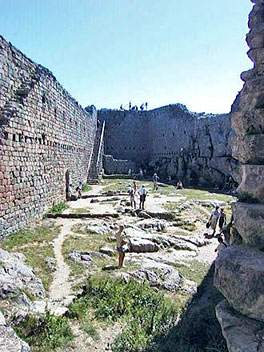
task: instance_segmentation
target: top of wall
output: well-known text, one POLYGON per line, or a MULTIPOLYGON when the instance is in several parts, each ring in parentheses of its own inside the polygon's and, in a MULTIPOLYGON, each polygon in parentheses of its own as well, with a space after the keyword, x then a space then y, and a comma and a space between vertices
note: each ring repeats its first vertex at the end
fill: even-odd
POLYGON ((170 112, 184 114, 199 118, 210 118, 225 115, 229 115, 227 114, 216 114, 201 112, 199 113, 190 111, 184 104, 178 103, 174 103, 176 104, 169 104, 164 106, 149 110, 142 110, 144 111, 138 110, 127 110, 113 109, 103 108, 97 111, 102 114, 107 114, 107 113, 111 114, 123 112, 125 114, 129 113, 130 114, 141 116, 144 116, 149 113, 155 114, 156 113, 170 112))
POLYGON ((87 114, 87 118, 92 115, 80 105, 77 100, 73 98, 70 94, 58 81, 54 75, 50 70, 45 67, 41 65, 36 63, 28 57, 18 49, 0 35, 0 53, 2 57, 0 55, 0 62, 3 60, 8 58, 9 52, 14 59, 22 62, 26 62, 26 65, 29 66, 35 67, 35 74, 38 79, 43 76, 54 82, 56 88, 62 92, 67 98, 70 101, 83 113, 87 114))

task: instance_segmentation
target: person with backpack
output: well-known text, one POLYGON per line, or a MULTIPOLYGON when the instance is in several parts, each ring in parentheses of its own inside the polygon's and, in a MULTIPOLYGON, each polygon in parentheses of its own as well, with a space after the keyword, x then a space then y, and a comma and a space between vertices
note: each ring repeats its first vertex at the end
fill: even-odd
POLYGON ((146 198, 146 196, 148 192, 144 185, 142 185, 138 192, 138 193, 140 197, 139 209, 144 210, 144 205, 146 198))

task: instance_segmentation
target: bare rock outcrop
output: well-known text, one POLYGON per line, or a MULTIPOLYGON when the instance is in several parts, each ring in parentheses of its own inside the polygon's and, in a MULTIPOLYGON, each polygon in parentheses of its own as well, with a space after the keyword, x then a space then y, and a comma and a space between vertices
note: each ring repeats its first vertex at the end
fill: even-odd
POLYGON ((234 308, 239 312, 252 318, 264 321, 264 253, 256 249, 241 245, 242 246, 231 246, 222 251, 215 261, 215 274, 214 283, 231 305, 234 308))
POLYGON ((217 315, 230 352, 245 352, 264 351, 263 338, 264 304, 264 288, 263 284, 264 272, 264 184, 264 72, 264 16, 264 0, 250 0, 255 4, 249 16, 249 25, 250 31, 246 38, 250 49, 248 54, 254 65, 252 69, 241 74, 241 78, 245 82, 243 88, 237 97, 232 107, 231 124, 235 133, 231 141, 232 155, 240 164, 241 182, 238 188, 239 197, 241 201, 232 206, 235 227, 242 239, 243 245, 225 249, 216 260, 215 285, 222 293, 230 304, 230 310, 226 303, 220 304, 217 309, 217 315), (245 316, 237 316, 237 312, 241 313, 245 316))
POLYGON ((248 318, 238 313, 233 309, 230 306, 226 300, 224 300, 218 304, 216 308, 216 314, 217 318, 221 325, 222 332, 227 342, 228 348, 230 352, 264 352, 264 324, 260 322, 253 319, 248 318))

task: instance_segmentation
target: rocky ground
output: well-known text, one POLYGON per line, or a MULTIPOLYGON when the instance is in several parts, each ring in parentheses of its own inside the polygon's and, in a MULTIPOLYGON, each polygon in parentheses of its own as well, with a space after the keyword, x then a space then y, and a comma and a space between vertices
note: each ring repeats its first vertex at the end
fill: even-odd
MULTIPOLYGON (((217 240, 205 235, 205 224, 214 205, 219 204, 225 207, 228 215, 233 197, 214 192, 191 189, 177 190, 172 186, 160 185, 158 192, 151 191, 151 183, 145 183, 149 190, 144 211, 132 211, 126 193, 129 180, 105 180, 102 184, 96 185, 78 201, 68 203, 69 207, 55 219, 44 219, 37 229, 14 236, 3 241, 0 253, 0 307, 3 312, 0 329, 6 333, 0 337, 0 351, 28 351, 28 346, 19 339, 10 327, 20 323, 28 314, 42 316, 47 310, 58 317, 67 314, 68 306, 76 299, 88 277, 121 278, 127 282, 132 279, 141 282, 148 282, 155 290, 159 290, 172 300, 177 299, 184 305, 196 291, 216 255, 217 240), (126 254, 124 268, 119 270, 116 266, 118 258, 115 248, 115 240, 114 235, 119 223, 123 223, 131 243, 131 253, 126 254)), ((101 322, 96 322, 96 338, 87 334, 79 323, 74 322, 70 324, 74 337, 72 342, 66 347, 61 347, 60 351, 76 350, 80 352, 89 351, 101 351, 110 350, 111 343, 122 330, 121 321, 110 327, 101 322)))

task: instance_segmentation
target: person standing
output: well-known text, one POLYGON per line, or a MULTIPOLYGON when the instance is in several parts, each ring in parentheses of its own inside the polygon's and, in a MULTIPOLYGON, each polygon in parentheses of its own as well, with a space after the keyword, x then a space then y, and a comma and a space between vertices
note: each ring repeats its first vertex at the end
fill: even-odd
POLYGON ((136 209, 136 202, 135 198, 136 194, 136 190, 134 189, 133 185, 132 185, 129 190, 130 201, 131 205, 132 208, 136 209))
POLYGON ((222 232, 223 228, 224 225, 225 227, 226 223, 226 214, 224 213, 224 209, 222 208, 221 207, 219 217, 219 221, 218 223, 220 231, 222 232))
POLYGON ((139 209, 144 210, 144 205, 146 198, 146 196, 148 192, 144 185, 142 185, 138 192, 138 193, 140 197, 139 209))
POLYGON ((119 257, 118 266, 119 269, 123 267, 124 257, 125 259, 125 253, 129 250, 127 237, 126 233, 124 229, 124 225, 121 224, 120 223, 118 232, 115 235, 115 236, 117 243, 117 252, 119 253, 119 257))
POLYGON ((214 236, 215 232, 216 232, 216 228, 218 220, 220 214, 218 210, 219 208, 219 206, 215 206, 215 207, 212 212, 209 219, 210 225, 213 230, 212 236, 214 236))
POLYGON ((159 178, 157 174, 158 173, 154 173, 153 178, 153 187, 154 185, 153 189, 155 190, 158 190, 158 182, 159 178))

